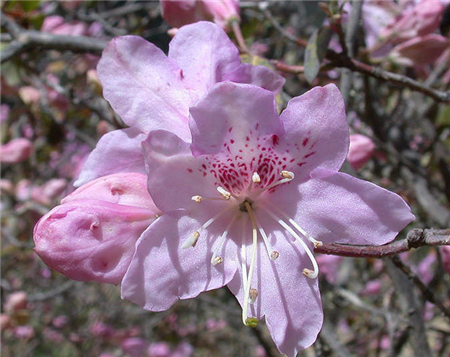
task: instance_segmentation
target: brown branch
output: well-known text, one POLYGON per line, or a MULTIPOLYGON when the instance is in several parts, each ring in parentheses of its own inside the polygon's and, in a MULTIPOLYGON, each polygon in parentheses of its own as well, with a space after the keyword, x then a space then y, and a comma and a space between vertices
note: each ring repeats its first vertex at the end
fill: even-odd
MULTIPOLYGON (((389 82, 403 87, 407 87, 412 90, 420 92, 431 97, 440 102, 450 102, 450 91, 440 91, 432 88, 413 79, 403 75, 385 71, 380 68, 355 60, 329 49, 326 54, 326 59, 330 60, 332 65, 336 67, 347 68, 353 71, 361 73, 383 81, 389 82)), ((280 25, 267 9, 264 14, 271 24, 285 37, 291 41, 303 47, 305 47, 308 42, 288 32, 280 25)), ((279 68, 281 70, 288 73, 299 73, 298 68, 300 66, 287 66, 289 67, 279 68), (291 67, 292 71, 288 68, 291 67)))
POLYGON ((407 233, 407 238, 380 246, 366 246, 346 245, 334 243, 325 243, 320 247, 315 248, 315 252, 332 255, 335 255, 351 257, 380 258, 396 255, 408 251, 413 248, 417 248, 423 246, 429 246, 450 245, 450 229, 437 230, 433 229, 414 229, 407 233))
POLYGON ((31 49, 39 48, 65 51, 67 50, 79 53, 90 53, 100 55, 104 48, 106 47, 107 41, 84 36, 78 36, 58 35, 31 30, 26 30, 20 27, 11 20, 6 15, 2 14, 2 27, 5 27, 14 39, 8 47, 1 51, 0 56, 0 62, 3 63, 31 49))
POLYGON ((408 266, 404 264, 398 257, 394 257, 390 259, 396 267, 402 272, 406 275, 406 277, 410 280, 418 287, 425 299, 437 306, 450 320, 450 310, 443 305, 443 303, 436 299, 433 292, 420 280, 420 278, 415 275, 408 266))

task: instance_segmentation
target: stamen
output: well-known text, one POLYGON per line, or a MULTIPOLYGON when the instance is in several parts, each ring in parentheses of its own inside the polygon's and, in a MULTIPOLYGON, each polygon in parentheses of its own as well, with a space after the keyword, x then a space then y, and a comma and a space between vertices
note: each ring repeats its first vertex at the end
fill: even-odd
POLYGON ((244 304, 242 313, 242 317, 244 325, 247 325, 248 319, 248 304, 250 293, 250 286, 251 282, 256 259, 257 245, 257 228, 252 208, 248 202, 245 202, 245 205, 250 217, 252 224, 252 233, 253 237, 252 250, 252 256, 251 260, 250 267, 247 279, 246 286, 244 286, 244 304))
POLYGON ((244 292, 246 290, 247 282, 247 273, 246 252, 246 233, 245 235, 246 225, 247 222, 244 218, 243 223, 242 243, 241 246, 241 258, 242 276, 244 292))
POLYGON ((215 216, 210 219, 205 223, 196 231, 183 243, 182 248, 185 249, 192 247, 196 247, 195 246, 200 235, 201 231, 205 229, 221 216, 221 215, 234 208, 235 207, 228 207, 215 215, 215 216))
POLYGON ((223 262, 223 258, 219 256, 215 256, 217 257, 213 257, 211 260, 211 264, 214 266, 215 266, 222 263, 223 262))
POLYGON ((196 196, 192 196, 191 199, 193 201, 198 202, 196 203, 201 203, 202 201, 202 197, 198 195, 194 195, 196 196))
POLYGON ((290 180, 294 179, 295 176, 293 172, 287 171, 285 171, 285 170, 281 172, 281 176, 284 178, 290 179, 290 180))
POLYGON ((279 208, 275 205, 269 202, 266 203, 270 205, 270 206, 274 208, 291 223, 291 225, 295 228, 305 237, 313 244, 315 248, 317 248, 323 246, 323 242, 315 239, 310 235, 292 219, 279 208))
POLYGON ((293 173, 289 171, 283 171, 282 170, 281 175, 283 178, 283 179, 273 182, 269 185, 264 188, 258 195, 268 190, 281 184, 289 182, 293 180, 295 176, 294 173, 293 173))
POLYGON ((255 222, 260 233, 260 234, 262 237, 266 247, 267 252, 269 255, 270 259, 275 260, 279 257, 279 253, 277 251, 273 250, 269 242, 269 240, 266 233, 260 223, 256 217, 253 218, 255 218, 255 222))
POLYGON ((217 190, 221 196, 225 198, 227 200, 229 200, 231 197, 231 193, 227 191, 227 190, 220 186, 219 187, 218 185, 217 190))
POLYGON ((258 297, 258 293, 257 289, 253 288, 251 290, 250 288, 249 295, 249 300, 248 300, 250 304, 254 304, 256 301, 257 295, 258 297))
POLYGON ((222 198, 212 197, 204 197, 199 195, 195 195, 191 197, 191 200, 196 202, 198 203, 202 203, 204 201, 209 200, 207 201, 214 200, 218 200, 222 201, 223 200, 222 198))
POLYGON ((313 279, 317 277, 319 272, 318 265, 312 253, 309 248, 299 235, 285 222, 279 218, 272 212, 263 206, 261 206, 267 213, 283 227, 301 244, 310 259, 313 266, 313 270, 305 269, 303 270, 303 274, 309 278, 313 279))
POLYGON ((255 183, 260 183, 261 181, 261 179, 258 173, 256 172, 254 172, 252 176, 252 182, 255 183))
POLYGON ((222 248, 224 242, 227 236, 231 226, 234 222, 237 217, 237 214, 235 214, 225 229, 218 241, 217 244, 216 248, 211 259, 211 264, 214 266, 223 262, 223 259, 219 254, 222 248))
POLYGON ((200 235, 199 231, 196 231, 183 243, 182 248, 185 249, 192 247, 195 247, 196 244, 200 235))

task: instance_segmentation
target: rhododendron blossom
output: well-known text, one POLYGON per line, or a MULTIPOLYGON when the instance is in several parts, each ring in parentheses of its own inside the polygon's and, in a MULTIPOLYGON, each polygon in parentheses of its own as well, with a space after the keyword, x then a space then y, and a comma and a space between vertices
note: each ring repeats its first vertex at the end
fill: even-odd
POLYGON ((190 141, 190 133, 188 127, 189 108, 199 101, 215 83, 225 81, 254 84, 277 93, 284 83, 284 79, 265 67, 241 63, 238 50, 221 28, 213 23, 201 22, 180 28, 170 44, 168 57, 154 45, 137 36, 124 36, 113 39, 104 51, 98 66, 98 76, 103 88, 104 97, 108 100, 115 111, 130 128, 113 131, 104 135, 86 162, 84 168, 75 184, 79 186, 98 177, 119 172, 134 172, 145 173, 143 157, 141 151, 141 143, 151 130, 162 129, 172 131, 186 141, 190 141))
POLYGON ((192 142, 187 142, 172 132, 163 130, 151 131, 143 144, 148 172, 148 189, 157 207, 164 212, 142 235, 136 245, 136 252, 122 282, 122 296, 152 311, 166 310, 177 300, 195 297, 202 292, 228 285, 241 304, 243 324, 254 327, 263 316, 279 351, 291 356, 312 344, 321 328, 323 316, 318 285, 318 266, 312 251, 323 242, 334 242, 358 244, 383 244, 392 240, 403 227, 415 218, 409 208, 399 196, 375 185, 338 172, 348 153, 349 135, 342 96, 336 86, 317 87, 291 101, 279 118, 273 93, 257 86, 227 82, 215 85, 203 99, 190 109, 190 129, 192 142))

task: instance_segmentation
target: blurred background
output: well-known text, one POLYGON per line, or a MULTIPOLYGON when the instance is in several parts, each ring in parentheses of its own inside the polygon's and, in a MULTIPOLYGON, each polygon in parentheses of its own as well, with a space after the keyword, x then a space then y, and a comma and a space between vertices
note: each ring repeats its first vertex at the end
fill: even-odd
MULTIPOLYGON (((168 311, 151 314, 130 302, 120 300, 120 287, 103 284, 76 282, 48 269, 33 252, 32 230, 36 222, 70 192, 84 161, 101 136, 124 125, 102 96, 102 89, 97 77, 96 66, 103 47, 113 37, 129 34, 140 35, 167 52, 170 26, 162 19, 159 1, 1 1, 2 21, 1 44, 1 132, 2 152, 1 181, 1 318, 2 356, 172 357, 205 356, 280 356, 264 324, 253 330, 242 325, 240 306, 226 288, 202 294, 196 299, 179 302, 168 311), (31 43, 22 49, 14 47, 16 37, 29 31, 68 36, 84 36, 86 43, 77 47, 31 43)), ((278 98, 281 109, 291 97, 300 95, 315 85, 334 83, 340 86, 345 98, 353 145, 344 171, 400 194, 411 207, 417 219, 400 234, 401 240, 411 228, 448 228, 450 220, 449 202, 450 196, 450 109, 448 103, 404 85, 397 85, 337 66, 333 61, 324 61, 317 76, 308 81, 305 75, 305 48, 296 39, 307 40, 329 20, 317 1, 240 1, 241 31, 251 54, 243 56, 244 61, 280 69, 287 82, 278 98)), ((316 254, 321 268, 320 280, 325 316, 324 327, 316 343, 298 356, 450 356, 450 319, 430 301, 439 300, 448 310, 450 298, 449 254, 440 247, 422 247, 400 255, 397 263, 408 267, 413 277, 420 280, 426 288, 425 294, 389 259, 349 258, 316 254)), ((373 7, 363 11, 352 39, 352 55, 365 63, 411 79, 443 93, 449 87, 448 68, 448 45, 436 56, 426 50, 428 61, 391 47, 381 55, 366 50, 369 46, 368 28, 362 21, 374 21, 370 14, 383 20, 384 13, 376 10, 380 1, 368 1, 373 7)), ((443 9, 430 33, 448 40, 448 24, 443 9)), ((335 33, 328 47, 339 53, 343 49, 335 33)), ((421 1, 390 2, 398 6, 396 16, 405 8, 421 1)))

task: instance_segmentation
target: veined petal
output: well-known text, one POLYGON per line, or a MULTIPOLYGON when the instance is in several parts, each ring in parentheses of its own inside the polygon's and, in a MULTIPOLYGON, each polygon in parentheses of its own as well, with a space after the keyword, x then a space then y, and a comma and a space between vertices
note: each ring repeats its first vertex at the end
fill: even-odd
POLYGON ((96 148, 91 153, 84 164, 83 168, 77 180, 75 181, 74 186, 78 187, 90 181, 102 176, 120 172, 130 172, 145 173, 145 168, 144 159, 141 146, 141 142, 145 139, 146 135, 139 130, 134 128, 126 128, 128 129, 116 130, 108 133, 102 136, 97 144, 96 148))
MULTIPOLYGON (((310 279, 303 275, 303 269, 312 267, 309 259, 300 245, 293 241, 293 237, 282 231, 271 218, 266 215, 259 213, 259 219, 267 233, 273 247, 279 254, 278 260, 271 260, 260 236, 257 251, 256 268, 252 281, 251 288, 256 289, 258 293, 255 303, 249 306, 249 315, 261 319, 265 316, 266 323, 270 333, 279 351, 289 356, 295 356, 299 350, 303 350, 315 342, 323 322, 323 314, 320 293, 318 285, 318 279, 310 279)), ((242 286, 242 272, 240 268, 228 286, 243 307, 244 292, 242 286)), ((247 262, 249 262, 252 248, 247 244, 247 262)))
POLYGON ((124 36, 113 39, 106 48, 98 65, 98 75, 103 87, 103 95, 110 103, 113 108, 121 117, 127 125, 138 128, 147 134, 150 130, 163 129, 171 130, 184 139, 189 140, 189 132, 187 126, 189 105, 191 100, 188 92, 185 88, 183 82, 183 75, 179 66, 154 45, 137 36, 124 36))
POLYGON ((225 79, 225 75, 233 71, 239 67, 241 63, 238 50, 228 37, 226 33, 220 27, 209 22, 197 22, 197 23, 181 27, 169 45, 169 58, 177 62, 183 70, 183 74, 186 81, 192 85, 192 88, 198 90, 203 95, 212 85, 225 79))
POLYGON ((73 201, 88 199, 94 199, 123 205, 147 208, 158 214, 162 213, 156 207, 150 195, 147 190, 147 177, 145 174, 124 172, 101 177, 82 186, 61 200, 62 204, 73 201))
POLYGON ((306 179, 311 171, 318 167, 325 168, 337 172, 346 158, 349 145, 349 131, 345 111, 345 105, 339 89, 332 83, 324 87, 315 87, 301 96, 293 99, 289 102, 287 107, 282 113, 280 118, 286 132, 282 139, 281 146, 285 145, 290 150, 300 152, 296 156, 298 163, 291 169, 299 179, 306 179))
POLYGON ((285 82, 284 78, 273 71, 266 67, 261 65, 255 66, 251 64, 247 63, 243 63, 234 71, 226 75, 226 79, 233 82, 238 83, 245 83, 255 85, 267 90, 271 91, 275 94, 279 93, 285 82))
POLYGON ((329 170, 317 169, 312 174, 312 178, 294 188, 292 182, 287 187, 281 187, 270 196, 271 203, 283 210, 307 232, 316 239, 326 242, 357 244, 380 245, 392 241, 400 231, 409 223, 415 219, 409 207, 401 197, 372 183, 364 181, 343 173, 335 173, 329 170))
POLYGON ((200 161, 193 157, 190 150, 190 145, 182 140, 174 134, 167 131, 159 130, 150 132, 143 146, 147 163, 148 177, 148 189, 150 194, 158 208, 165 212, 178 209, 189 209, 199 205, 191 200, 194 195, 199 195, 211 197, 220 197, 215 187, 213 179, 211 175, 204 175, 200 161))
POLYGON ((74 280, 102 282, 116 284, 120 282, 127 269, 133 255, 135 243, 141 234, 155 218, 155 213, 146 208, 126 206, 97 200, 80 200, 70 202, 56 207, 40 219, 34 230, 35 251, 48 266, 74 280))
POLYGON ((224 82, 216 85, 196 106, 191 108, 190 112, 193 119, 190 123, 192 135, 192 150, 195 155, 210 154, 216 154, 223 150, 227 144, 236 144, 237 149, 245 149, 246 144, 251 145, 257 148, 257 142, 260 137, 271 135, 281 135, 283 131, 277 113, 273 93, 255 86, 244 84, 237 84, 229 82, 224 82))
POLYGON ((199 220, 190 217, 184 212, 171 212, 163 215, 144 232, 136 247, 136 252, 122 283, 122 297, 131 301, 151 311, 160 311, 168 309, 171 305, 179 299, 186 299, 194 297, 203 292, 224 286, 233 278, 237 266, 233 260, 226 260, 221 264, 213 266, 209 263, 211 256, 211 249, 215 236, 201 236, 195 246, 187 249, 182 248, 184 240, 199 228, 199 220))

